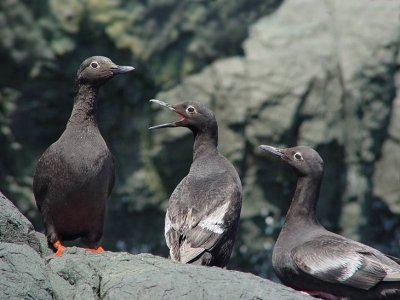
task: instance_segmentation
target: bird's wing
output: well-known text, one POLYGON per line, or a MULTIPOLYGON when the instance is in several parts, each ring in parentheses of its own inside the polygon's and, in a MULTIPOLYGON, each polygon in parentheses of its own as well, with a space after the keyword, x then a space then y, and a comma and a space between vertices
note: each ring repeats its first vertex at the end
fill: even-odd
POLYGON ((35 200, 39 210, 43 213, 42 209, 44 201, 46 201, 46 196, 48 191, 49 183, 51 179, 53 174, 49 171, 53 165, 57 165, 58 162, 56 158, 57 157, 54 153, 54 148, 53 144, 44 152, 38 161, 36 166, 34 175, 33 180, 33 191, 35 198, 35 200))
POLYGON ((164 233, 167 245, 170 250, 170 255, 171 259, 178 261, 180 259, 179 255, 180 237, 179 232, 174 229, 171 225, 171 221, 168 215, 168 210, 167 210, 165 218, 165 222, 164 233))
POLYGON ((165 222, 164 233, 167 245, 170 250, 170 256, 173 260, 180 261, 180 244, 182 239, 179 230, 182 225, 184 221, 182 216, 186 216, 186 207, 182 205, 178 205, 182 202, 180 200, 180 196, 188 191, 184 188, 188 185, 186 184, 187 176, 178 184, 171 196, 169 201, 172 208, 167 210, 165 218, 165 222), (172 210, 172 214, 174 222, 171 221, 170 214, 172 210))
POLYGON ((111 157, 111 164, 110 168, 111 172, 109 184, 107 193, 107 197, 110 197, 112 191, 115 184, 115 163, 114 158, 110 153, 111 157))
MULTIPOLYGON (((308 242, 293 249, 291 253, 293 260, 300 270, 323 281, 334 283, 342 284, 361 289, 368 290, 381 281, 383 281, 393 267, 387 264, 378 257, 379 252, 365 245, 341 237, 331 236, 322 236, 317 239, 308 242)), ((400 273, 396 270, 392 270, 392 274, 400 273)))
POLYGON ((400 258, 389 255, 386 254, 385 256, 394 261, 398 264, 400 265, 400 258))
POLYGON ((173 195, 179 194, 180 201, 174 201, 174 199, 170 199, 171 202, 167 212, 166 219, 165 235, 171 256, 183 262, 189 262, 207 250, 212 250, 225 235, 235 226, 239 219, 241 204, 241 187, 232 182, 228 184, 226 178, 220 176, 217 178, 207 178, 205 183, 198 180, 193 181, 189 178, 185 178, 185 184, 178 186, 173 195), (204 199, 208 199, 207 203, 198 204, 204 199), (190 191, 185 187, 191 186, 190 191))

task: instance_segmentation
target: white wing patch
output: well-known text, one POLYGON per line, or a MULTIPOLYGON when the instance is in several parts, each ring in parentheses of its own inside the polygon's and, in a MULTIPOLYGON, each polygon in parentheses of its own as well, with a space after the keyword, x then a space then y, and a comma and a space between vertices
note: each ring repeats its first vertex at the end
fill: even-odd
POLYGON ((171 226, 171 222, 168 216, 168 210, 165 217, 165 225, 164 234, 165 234, 170 230, 171 226))
POLYGON ((359 256, 357 260, 348 260, 343 263, 344 265, 344 271, 338 279, 338 280, 343 282, 352 277, 360 268, 363 264, 363 259, 360 257, 359 256))
POLYGON ((222 234, 224 230, 222 226, 221 226, 223 223, 223 219, 227 211, 229 206, 229 201, 218 208, 206 218, 199 222, 199 224, 198 224, 201 228, 206 229, 213 232, 218 234, 222 234))

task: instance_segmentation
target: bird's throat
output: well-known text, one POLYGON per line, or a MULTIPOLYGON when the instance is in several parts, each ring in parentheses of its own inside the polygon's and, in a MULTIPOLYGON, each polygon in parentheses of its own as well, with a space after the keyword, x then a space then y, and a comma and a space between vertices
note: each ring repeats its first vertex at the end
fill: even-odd
POLYGON ((91 85, 87 84, 83 84, 78 87, 75 95, 74 102, 74 106, 68 123, 78 123, 82 124, 87 122, 96 124, 97 98, 98 91, 98 87, 91 85))
POLYGON ((194 133, 193 155, 193 161, 203 156, 204 155, 209 155, 213 153, 217 153, 218 152, 217 148, 218 144, 218 134, 212 131, 199 131, 194 133))
POLYGON ((299 177, 294 195, 288 212, 286 216, 285 224, 286 226, 292 224, 296 226, 300 223, 304 223, 312 225, 319 225, 316 215, 316 211, 317 203, 319 196, 321 182, 321 178, 299 177))

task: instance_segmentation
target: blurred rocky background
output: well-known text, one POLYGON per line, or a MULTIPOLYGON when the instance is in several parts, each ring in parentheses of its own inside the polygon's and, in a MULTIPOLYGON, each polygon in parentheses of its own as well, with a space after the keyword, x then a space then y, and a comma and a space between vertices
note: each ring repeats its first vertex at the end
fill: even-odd
POLYGON ((400 2, 388 0, 320 0, 237 0, 147 0, 139 1, 105 0, 64 1, 60 0, 1 0, 0 8, 0 188, 34 224, 38 230, 42 227, 31 189, 33 171, 37 160, 46 148, 60 136, 71 111, 73 80, 80 63, 90 55, 106 55, 117 63, 136 66, 134 74, 114 79, 104 88, 100 96, 98 118, 102 133, 116 159, 117 182, 109 205, 104 242, 105 249, 135 253, 146 252, 167 256, 163 233, 164 214, 169 195, 188 170, 192 157, 192 137, 187 129, 170 129, 148 132, 147 127, 158 122, 175 120, 176 115, 150 105, 147 99, 156 98, 173 103, 186 100, 195 100, 206 103, 215 111, 220 127, 220 151, 234 163, 240 174, 244 187, 242 218, 235 250, 229 267, 273 278, 270 262, 271 251, 290 202, 296 179, 287 166, 257 150, 259 143, 280 146, 309 145, 319 151, 325 162, 325 174, 319 205, 320 220, 330 229, 400 257, 400 2))

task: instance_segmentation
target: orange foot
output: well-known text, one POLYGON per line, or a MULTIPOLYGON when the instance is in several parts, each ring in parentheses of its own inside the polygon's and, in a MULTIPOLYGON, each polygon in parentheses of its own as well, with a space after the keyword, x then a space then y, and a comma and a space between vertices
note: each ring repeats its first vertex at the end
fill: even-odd
POLYGON ((65 248, 61 243, 58 239, 54 244, 53 242, 53 247, 58 250, 56 251, 55 256, 57 256, 57 257, 62 255, 62 253, 65 249, 65 248))
POLYGON ((104 252, 104 250, 100 245, 97 249, 85 248, 86 251, 90 252, 99 253, 104 252))

